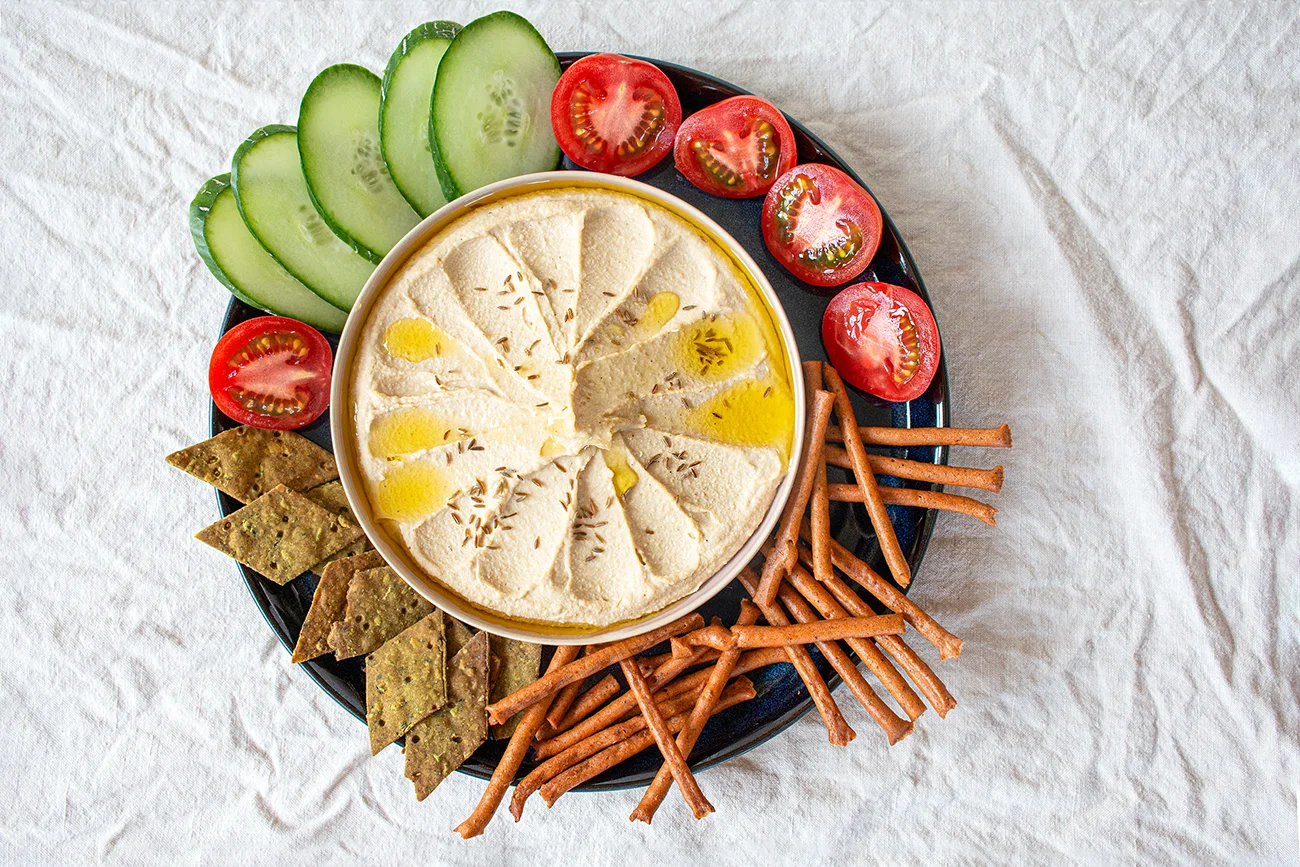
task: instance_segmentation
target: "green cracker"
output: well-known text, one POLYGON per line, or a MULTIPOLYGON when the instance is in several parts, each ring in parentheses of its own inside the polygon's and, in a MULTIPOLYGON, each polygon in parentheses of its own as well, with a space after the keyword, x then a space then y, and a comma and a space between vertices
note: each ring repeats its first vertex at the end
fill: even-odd
MULTIPOLYGON (((493 635, 489 638, 491 674, 490 702, 494 703, 538 679, 542 646, 493 635)), ((494 739, 510 738, 522 717, 522 711, 500 725, 492 725, 490 736, 494 739)))
POLYGON ((445 677, 447 665, 442 612, 436 610, 388 641, 368 656, 366 662, 366 716, 373 756, 406 733, 414 725, 448 702, 445 677))
POLYGON ((373 550, 369 540, 363 537, 332 554, 313 566, 310 571, 318 575, 323 575, 324 571, 329 564, 335 561, 356 556, 373 550))
POLYGON ((447 655, 449 659, 459 652, 477 633, 458 620, 444 613, 444 626, 446 635, 447 655))
POLYGON ((486 740, 488 728, 486 707, 488 699, 489 661, 487 633, 479 633, 448 662, 447 690, 448 704, 414 725, 407 735, 405 751, 405 776, 415 784, 417 800, 423 800, 453 771, 466 761, 486 740))
POLYGON ((333 561, 324 568, 309 609, 304 619, 293 653, 292 662, 298 663, 313 659, 331 651, 329 636, 332 626, 344 617, 348 587, 355 572, 384 566, 384 562, 378 552, 371 551, 352 556, 347 556, 333 561))
POLYGON ((334 514, 282 485, 278 485, 254 501, 199 532, 196 538, 230 556, 278 584, 286 584, 331 554, 363 537, 362 530, 354 520, 334 514))
POLYGON ((341 481, 336 479, 302 491, 303 496, 334 513, 354 518, 346 497, 341 481))
POLYGON ((212 485, 242 503, 249 503, 281 484, 293 491, 302 491, 339 478, 334 458, 330 453, 293 431, 269 431, 242 425, 167 456, 167 462, 212 485))
POLYGON ((355 572, 347 590, 344 618, 333 625, 328 642, 339 660, 370 653, 433 611, 434 607, 414 590, 389 566, 355 572))

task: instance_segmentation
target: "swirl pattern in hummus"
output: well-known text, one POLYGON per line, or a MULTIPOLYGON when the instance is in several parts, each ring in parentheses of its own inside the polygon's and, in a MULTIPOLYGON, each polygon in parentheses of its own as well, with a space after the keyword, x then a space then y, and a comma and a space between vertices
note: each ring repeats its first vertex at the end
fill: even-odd
POLYGON ((520 195, 480 207, 439 232, 404 265, 372 308, 358 347, 352 390, 362 470, 376 516, 396 531, 411 554, 433 577, 473 604, 512 618, 558 624, 601 626, 656 611, 694 590, 732 556, 759 525, 783 476, 793 436, 794 404, 778 337, 761 302, 721 250, 680 217, 635 197, 604 191, 566 189, 520 195))

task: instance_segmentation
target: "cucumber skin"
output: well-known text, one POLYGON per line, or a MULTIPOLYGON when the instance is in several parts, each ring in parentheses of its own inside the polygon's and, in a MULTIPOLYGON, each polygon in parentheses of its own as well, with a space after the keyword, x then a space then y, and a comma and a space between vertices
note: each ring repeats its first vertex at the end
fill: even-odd
MULTIPOLYGON (((189 212, 189 227, 196 250, 211 273, 233 296, 248 306, 276 315, 284 315, 267 307, 246 294, 230 280, 213 256, 208 245, 205 231, 207 214, 219 194, 233 187, 230 172, 208 179, 190 204, 189 212)), ((336 333, 336 323, 316 322, 299 319, 314 327, 336 333)), ((345 319, 347 311, 339 310, 345 319)))
MULTIPOLYGON (((311 203, 321 218, 336 236, 350 247, 360 256, 377 265, 382 261, 383 255, 366 247, 350 235, 327 214, 325 209, 318 200, 307 173, 305 160, 302 155, 301 139, 299 139, 299 156, 304 178, 311 203)), ((360 70, 378 79, 370 70, 355 64, 342 63, 330 66, 317 75, 309 86, 300 104, 299 116, 300 120, 299 127, 294 128, 296 134, 301 125, 302 106, 306 104, 307 98, 314 86, 328 73, 341 69, 360 70)))
MULTIPOLYGON (((434 128, 434 115, 430 112, 430 142, 437 176, 445 197, 450 203, 468 191, 461 191, 440 153, 434 128)), ((516 13, 505 11, 499 11, 474 20, 463 28, 456 38, 478 25, 503 20, 521 24, 533 33, 539 43, 551 53, 557 78, 563 73, 558 58, 543 37, 529 21, 516 13)), ((443 57, 443 63, 455 49, 457 40, 453 40, 443 57)), ((562 153, 557 142, 556 149, 556 167, 560 164, 562 153)), ((549 115, 544 119, 549 124, 549 115)))
MULTIPOLYGON (((387 162, 388 158, 384 144, 384 120, 383 104, 389 91, 391 80, 400 62, 413 48, 430 39, 442 39, 453 40, 463 28, 457 23, 441 20, 423 23, 406 35, 401 41, 391 56, 384 73, 381 84, 381 100, 379 118, 379 131, 381 152, 387 162)), ((432 116, 430 112, 429 134, 431 149, 434 154, 434 167, 439 186, 443 186, 442 175, 437 169, 436 147, 432 138, 432 116)), ((422 213, 415 202, 409 202, 418 213, 422 213)), ((406 195, 399 185, 399 191, 406 195)), ((446 191, 444 186, 443 191, 445 197, 446 191)))

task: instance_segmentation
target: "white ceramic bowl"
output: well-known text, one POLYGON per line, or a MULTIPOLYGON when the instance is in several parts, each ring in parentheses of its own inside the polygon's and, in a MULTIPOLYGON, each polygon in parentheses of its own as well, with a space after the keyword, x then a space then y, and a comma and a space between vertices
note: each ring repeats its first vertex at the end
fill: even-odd
POLYGON ((618 640, 649 631, 697 609, 727 585, 756 554, 763 541, 770 536, 793 486, 793 469, 798 466, 802 451, 805 414, 802 370, 791 326, 767 279, 744 248, 714 221, 683 201, 659 189, 634 180, 590 172, 555 171, 526 175, 491 184, 451 202, 419 223, 385 256, 365 285, 345 325, 335 358, 330 414, 333 445, 346 497, 366 534, 384 558, 415 590, 443 611, 475 627, 518 640, 549 644, 582 644, 618 640), (788 471, 758 529, 722 568, 691 593, 661 609, 641 617, 601 627, 560 626, 513 619, 475 606, 429 576, 398 541, 391 538, 374 518, 359 468, 351 391, 354 355, 371 308, 409 257, 448 224, 477 207, 521 194, 560 188, 600 189, 628 194, 658 205, 686 220, 725 252, 764 299, 785 349, 796 406, 794 440, 788 471))

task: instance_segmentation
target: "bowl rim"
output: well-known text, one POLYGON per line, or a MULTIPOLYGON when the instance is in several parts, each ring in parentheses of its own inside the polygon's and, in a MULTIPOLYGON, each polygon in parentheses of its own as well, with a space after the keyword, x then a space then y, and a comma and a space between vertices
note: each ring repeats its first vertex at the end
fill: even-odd
POLYGON ((553 645, 574 645, 622 640, 654 629, 698 609, 724 588, 752 561, 780 518, 791 492, 804 445, 806 411, 801 357, 789 320, 770 282, 747 250, 716 222, 690 204, 659 188, 628 178, 583 171, 558 170, 524 175, 492 183, 446 204, 413 227, 379 262, 358 296, 338 341, 331 387, 330 422, 340 480, 348 502, 367 537, 388 564, 419 594, 444 612, 476 628, 516 640, 553 645), (724 251, 762 297, 783 345, 795 404, 794 436, 786 471, 760 524, 728 561, 690 593, 661 608, 631 620, 618 621, 604 626, 564 625, 514 619, 478 606, 429 576, 400 542, 394 542, 374 519, 361 477, 351 397, 355 355, 372 307, 411 256, 444 227, 478 207, 528 193, 575 187, 624 193, 651 202, 686 220, 724 251))

